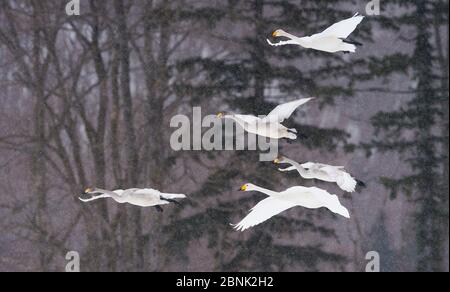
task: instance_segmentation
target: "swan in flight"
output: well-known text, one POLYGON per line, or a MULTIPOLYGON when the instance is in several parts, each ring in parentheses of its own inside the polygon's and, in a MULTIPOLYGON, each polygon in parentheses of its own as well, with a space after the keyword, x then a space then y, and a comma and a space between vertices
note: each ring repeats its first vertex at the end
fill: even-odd
POLYGON ((287 168, 278 170, 284 172, 293 171, 297 170, 301 177, 308 179, 316 179, 328 182, 338 183, 337 184, 341 189, 347 192, 355 192, 357 184, 358 186, 365 187, 364 182, 354 179, 350 174, 346 172, 343 166, 333 166, 324 164, 309 162, 302 164, 285 157, 280 157, 274 160, 274 164, 290 164, 291 166, 287 168))
POLYGON ((133 188, 124 190, 120 189, 112 191, 95 188, 89 188, 85 190, 85 194, 89 194, 91 195, 98 194, 102 195, 94 196, 90 199, 86 199, 78 198, 83 202, 89 202, 100 199, 105 198, 111 198, 118 203, 122 204, 126 203, 137 206, 144 207, 155 207, 161 212, 162 210, 161 205, 165 205, 170 203, 181 204, 174 199, 182 199, 187 197, 183 194, 178 194, 162 193, 157 190, 147 188, 143 189, 133 188))
POLYGON ((252 184, 246 184, 241 187, 240 191, 255 191, 263 193, 269 196, 269 197, 259 202, 251 211, 240 223, 233 225, 236 230, 243 231, 262 223, 274 216, 294 207, 299 206, 311 209, 316 209, 324 207, 328 209, 332 212, 340 215, 346 218, 350 218, 349 211, 343 206, 341 204, 337 196, 331 194, 324 190, 314 187, 309 188, 300 186, 293 187, 281 192, 277 192, 265 189, 252 184))
POLYGON ((322 32, 308 37, 297 37, 282 30, 276 30, 272 35, 275 37, 285 37, 289 39, 275 44, 267 39, 268 43, 273 46, 294 45, 299 45, 305 48, 334 53, 342 51, 346 53, 355 52, 357 45, 363 45, 359 43, 347 39, 350 35, 357 27, 365 17, 357 14, 353 16, 353 17, 339 22, 333 25, 322 32))
POLYGON ((220 112, 217 116, 219 118, 226 118, 234 120, 238 124, 246 131, 250 133, 274 139, 280 139, 285 138, 295 140, 297 139, 297 130, 293 128, 289 129, 281 124, 284 121, 290 117, 297 108, 315 98, 306 98, 279 105, 265 117, 261 118, 251 115, 228 115, 220 112))

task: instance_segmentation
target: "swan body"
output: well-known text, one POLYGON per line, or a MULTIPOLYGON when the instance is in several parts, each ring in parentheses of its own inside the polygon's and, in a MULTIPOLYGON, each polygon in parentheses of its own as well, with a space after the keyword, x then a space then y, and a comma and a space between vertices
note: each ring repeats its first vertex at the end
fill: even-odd
POLYGON ((294 45, 298 45, 308 49, 313 49, 330 53, 343 52, 352 53, 356 52, 356 45, 362 45, 358 43, 346 40, 362 21, 364 17, 357 14, 350 18, 339 22, 333 25, 322 32, 311 36, 303 37, 297 37, 282 30, 278 30, 273 33, 273 37, 285 37, 289 40, 277 43, 273 43, 267 39, 268 43, 273 46, 294 45))
POLYGON ((240 191, 255 191, 263 193, 269 196, 269 197, 259 202, 243 220, 237 224, 233 225, 236 230, 243 231, 262 223, 275 216, 285 211, 294 207, 299 206, 310 209, 327 208, 332 212, 346 218, 350 218, 349 212, 340 202, 337 196, 331 194, 324 190, 315 187, 307 188, 309 187, 296 186, 288 189, 282 192, 276 192, 262 188, 252 184, 247 184, 241 187, 240 191))
POLYGON ((301 177, 308 179, 317 179, 322 181, 335 183, 343 190, 347 192, 355 192, 357 185, 364 186, 364 182, 358 181, 354 178, 347 172, 343 166, 333 166, 319 163, 307 162, 309 163, 300 164, 297 162, 285 157, 281 157, 274 160, 274 164, 290 164, 291 166, 287 168, 278 170, 284 172, 293 171, 297 170, 301 177))
POLYGON ((297 108, 313 99, 314 98, 306 98, 279 105, 265 117, 261 118, 251 115, 237 115, 239 114, 227 115, 220 113, 216 116, 220 118, 226 118, 234 120, 238 124, 246 131, 250 133, 274 139, 280 139, 285 138, 294 140, 297 139, 297 129, 290 129, 281 124, 284 120, 288 119, 297 108))
POLYGON ((144 207, 148 207, 159 206, 168 204, 173 203, 179 203, 174 199, 182 199, 187 197, 183 194, 177 194, 163 193, 157 190, 152 189, 148 188, 143 189, 133 188, 125 190, 120 189, 112 191, 95 188, 89 188, 84 192, 91 195, 98 194, 102 194, 89 199, 85 199, 79 198, 82 202, 89 202, 100 199, 105 198, 111 198, 118 203, 122 204, 126 203, 137 206, 144 207))

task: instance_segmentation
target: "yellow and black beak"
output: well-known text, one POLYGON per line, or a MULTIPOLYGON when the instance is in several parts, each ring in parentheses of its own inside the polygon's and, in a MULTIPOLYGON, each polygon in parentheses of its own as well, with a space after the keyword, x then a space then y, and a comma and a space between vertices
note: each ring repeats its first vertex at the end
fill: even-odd
POLYGON ((94 190, 92 188, 88 188, 83 192, 86 194, 90 193, 94 190))
POLYGON ((242 192, 247 190, 247 186, 245 185, 244 185, 238 190, 242 192))
POLYGON ((280 162, 281 161, 277 158, 272 162, 275 164, 279 164, 280 162))
POLYGON ((278 32, 276 31, 275 30, 272 34, 273 37, 277 37, 278 36, 278 32))

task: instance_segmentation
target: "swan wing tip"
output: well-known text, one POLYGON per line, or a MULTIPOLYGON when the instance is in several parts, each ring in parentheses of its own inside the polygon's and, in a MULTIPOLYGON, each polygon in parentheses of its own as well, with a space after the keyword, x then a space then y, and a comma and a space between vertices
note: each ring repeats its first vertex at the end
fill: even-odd
POLYGON ((243 232, 247 229, 246 227, 239 223, 240 224, 230 224, 230 226, 232 226, 234 230, 238 231, 243 232))
POLYGON ((342 211, 341 209, 340 215, 341 215, 346 218, 349 219, 351 218, 350 213, 346 207, 342 206, 342 211))

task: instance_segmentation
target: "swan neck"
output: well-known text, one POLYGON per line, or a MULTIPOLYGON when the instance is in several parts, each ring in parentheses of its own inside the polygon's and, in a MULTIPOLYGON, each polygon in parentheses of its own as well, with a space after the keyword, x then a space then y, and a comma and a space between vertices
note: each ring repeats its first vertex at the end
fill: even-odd
POLYGON ((255 186, 254 189, 259 192, 263 193, 269 196, 275 196, 279 194, 279 193, 257 186, 255 186))
POLYGON ((96 191, 109 195, 113 198, 119 198, 120 196, 116 193, 112 191, 101 189, 96 189, 96 191))
POLYGON ((298 40, 299 38, 289 33, 285 32, 281 35, 288 38, 292 40, 298 40))
POLYGON ((294 166, 300 174, 303 177, 308 176, 308 172, 302 165, 297 162, 290 159, 285 159, 285 161, 294 166))
POLYGON ((286 37, 294 41, 303 46, 308 44, 310 39, 309 37, 303 37, 301 38, 286 32, 284 32, 282 36, 286 37))
POLYGON ((233 115, 228 115, 224 117, 227 118, 228 118, 234 121, 240 125, 245 128, 245 127, 247 123, 241 119, 233 115))

